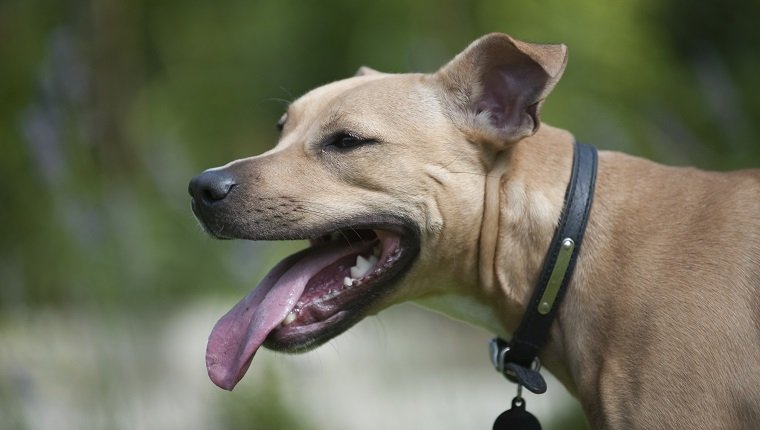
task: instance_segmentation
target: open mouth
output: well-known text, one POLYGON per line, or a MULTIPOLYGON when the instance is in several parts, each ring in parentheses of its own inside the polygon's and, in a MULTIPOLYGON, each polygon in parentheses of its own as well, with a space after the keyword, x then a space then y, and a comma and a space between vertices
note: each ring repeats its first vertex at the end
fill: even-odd
POLYGON ((255 353, 262 344, 272 349, 293 352, 302 351, 319 345, 341 333, 363 317, 366 310, 376 300, 387 293, 411 265, 418 252, 419 246, 417 235, 409 229, 385 226, 340 229, 309 239, 309 247, 284 259, 269 272, 258 286, 217 322, 209 338, 206 357, 208 373, 213 382, 221 388, 231 390, 245 374, 255 353))

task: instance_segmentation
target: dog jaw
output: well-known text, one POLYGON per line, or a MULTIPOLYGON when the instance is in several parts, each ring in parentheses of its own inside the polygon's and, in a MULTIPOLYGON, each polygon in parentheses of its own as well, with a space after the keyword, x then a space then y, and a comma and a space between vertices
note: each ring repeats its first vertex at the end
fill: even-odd
POLYGON ((289 352, 302 351, 316 346, 344 331, 361 318, 373 301, 385 294, 407 270, 417 254, 414 239, 386 230, 348 230, 311 240, 311 246, 285 259, 274 268, 255 289, 227 313, 215 326, 209 339, 206 358, 209 375, 214 383, 230 391, 244 375, 255 353, 263 343, 271 349, 289 352), (349 275, 357 277, 347 284, 344 280, 349 275), (358 261, 359 269, 353 263, 358 261))

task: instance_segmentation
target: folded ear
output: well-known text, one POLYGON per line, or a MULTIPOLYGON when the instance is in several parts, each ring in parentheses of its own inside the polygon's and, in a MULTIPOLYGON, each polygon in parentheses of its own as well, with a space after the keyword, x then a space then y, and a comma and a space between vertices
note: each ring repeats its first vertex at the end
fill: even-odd
POLYGON ((360 76, 373 75, 379 74, 383 73, 369 67, 365 66, 361 66, 357 71, 354 76, 356 77, 360 76))
POLYGON ((436 73, 436 77, 442 82, 448 107, 454 110, 452 117, 458 124, 488 140, 501 145, 517 141, 535 133, 539 126, 539 110, 543 101, 561 77, 567 61, 567 49, 565 45, 545 45, 522 42, 504 34, 492 33, 475 41, 436 73))

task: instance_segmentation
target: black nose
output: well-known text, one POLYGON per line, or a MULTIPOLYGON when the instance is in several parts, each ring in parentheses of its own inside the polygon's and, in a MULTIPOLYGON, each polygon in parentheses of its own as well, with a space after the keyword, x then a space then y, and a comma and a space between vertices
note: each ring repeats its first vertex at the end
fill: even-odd
POLYGON ((233 175, 228 171, 224 169, 210 169, 192 178, 189 184, 188 191, 195 201, 199 203, 211 203, 222 200, 228 195, 230 191, 236 183, 233 175))

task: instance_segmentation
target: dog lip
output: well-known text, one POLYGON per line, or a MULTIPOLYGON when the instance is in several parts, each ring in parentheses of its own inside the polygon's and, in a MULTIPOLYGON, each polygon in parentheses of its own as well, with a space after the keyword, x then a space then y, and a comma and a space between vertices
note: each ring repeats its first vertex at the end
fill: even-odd
MULTIPOLYGON (((407 227, 400 222, 395 221, 385 222, 360 222, 332 223, 317 227, 307 230, 286 232, 280 235, 268 236, 264 240, 308 240, 317 239, 335 232, 353 232, 365 230, 384 230, 395 234, 401 237, 410 235, 415 236, 414 230, 407 227)), ((243 235, 235 238, 250 240, 262 240, 260 235, 243 235)))
MULTIPOLYGON (((299 325, 292 325, 285 327, 278 328, 272 331, 264 344, 267 348, 278 351, 291 352, 305 351, 322 343, 314 342, 319 338, 325 336, 323 334, 332 328, 353 320, 351 310, 343 309, 332 313, 324 319, 314 321, 307 324, 299 325)), ((331 338, 336 336, 341 332, 336 332, 329 337, 331 338)), ((346 328, 350 327, 354 322, 347 324, 346 328)))
POLYGON ((205 216, 203 221, 208 229, 215 238, 221 238, 276 241, 283 240, 309 240, 324 236, 336 231, 364 230, 373 229, 390 231, 403 237, 420 237, 419 228, 415 222, 405 216, 386 212, 372 214, 363 213, 317 224, 311 225, 307 227, 289 224, 276 224, 268 223, 263 219, 255 219, 251 218, 233 223, 211 216, 205 216))
MULTIPOLYGON (((195 198, 191 198, 191 209, 196 219, 204 232, 215 239, 222 240, 228 240, 237 238, 223 234, 224 228, 220 227, 218 220, 212 215, 206 214, 203 209, 197 202, 195 198)), ((213 205, 217 203, 212 203, 213 205)))

